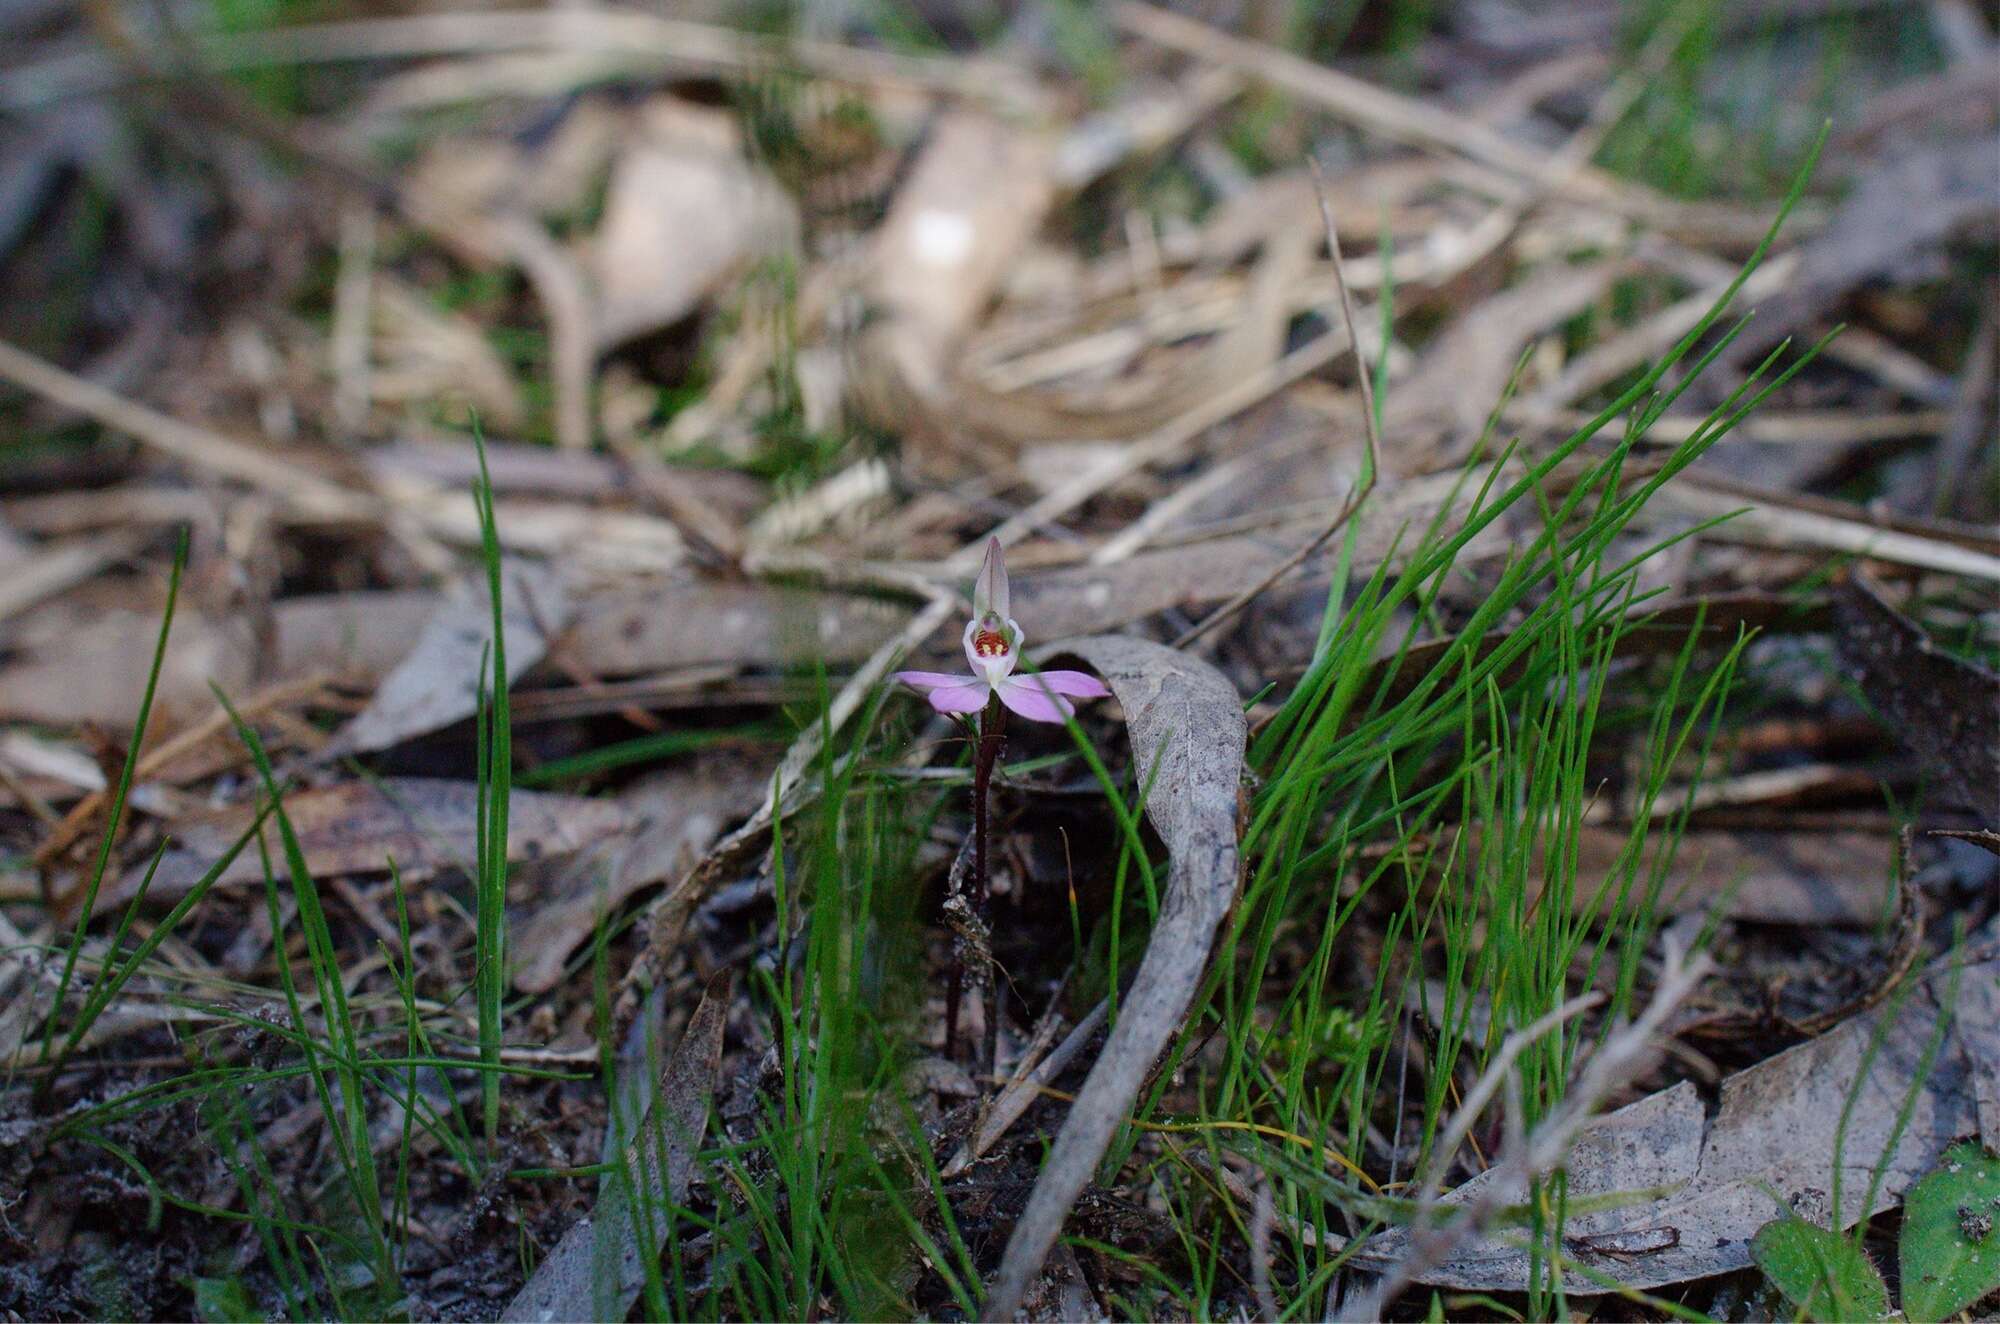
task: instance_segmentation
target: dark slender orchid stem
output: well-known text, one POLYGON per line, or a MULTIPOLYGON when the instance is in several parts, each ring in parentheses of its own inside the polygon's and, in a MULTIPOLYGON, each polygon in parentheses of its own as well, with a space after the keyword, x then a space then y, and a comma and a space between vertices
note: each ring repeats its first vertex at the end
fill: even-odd
MULTIPOLYGON (((973 788, 973 864, 968 913, 978 927, 984 928, 989 894, 989 807, 991 776, 1004 744, 1006 710, 995 695, 982 712, 975 756, 973 788)), ((945 1053, 947 1059, 955 1054, 959 1016, 965 980, 964 938, 957 939, 947 987, 945 1053)))
POLYGON ((974 896, 982 912, 988 892, 988 819, 991 776, 1004 743, 1006 710, 995 695, 989 700, 981 716, 981 732, 976 754, 973 786, 975 837, 974 896))

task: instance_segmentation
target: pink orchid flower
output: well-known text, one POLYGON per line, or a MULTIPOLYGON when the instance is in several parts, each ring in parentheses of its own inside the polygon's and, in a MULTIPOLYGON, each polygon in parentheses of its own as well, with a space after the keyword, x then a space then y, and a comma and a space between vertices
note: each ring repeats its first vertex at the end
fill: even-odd
POLYGON ((974 588, 973 615, 963 632, 963 646, 973 674, 901 671, 894 678, 922 693, 937 713, 964 714, 983 711, 990 695, 997 695, 1007 709, 1037 722, 1062 722, 1076 711, 1071 699, 1107 698, 1111 691, 1099 680, 1083 671, 1053 670, 1013 675, 1024 637, 1020 627, 1009 615, 1009 587, 1001 545, 996 537, 989 542, 983 567, 974 588))

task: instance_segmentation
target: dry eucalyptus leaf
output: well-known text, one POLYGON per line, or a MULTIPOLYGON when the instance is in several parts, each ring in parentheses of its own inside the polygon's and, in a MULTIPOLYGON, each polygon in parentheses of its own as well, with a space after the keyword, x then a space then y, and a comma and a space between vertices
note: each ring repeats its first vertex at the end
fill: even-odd
POLYGON ((524 992, 543 993, 555 987, 571 954, 591 937, 600 916, 608 915, 640 889, 673 879, 694 866, 730 820, 754 809, 768 781, 768 767, 713 751, 688 767, 669 770, 643 778, 612 801, 631 822, 632 832, 608 839, 606 847, 567 871, 568 884, 558 895, 540 898, 510 926, 514 984, 524 992))
MULTIPOLYGON (((0 716, 57 725, 95 723, 127 737, 135 724, 158 638, 161 614, 117 608, 102 613, 79 611, 73 603, 56 601, 10 624, 18 632, 7 641, 19 654, 0 668, 0 716)), ((154 739, 214 707, 210 684, 239 692, 252 678, 256 653, 254 623, 243 617, 211 618, 184 600, 177 609, 158 684, 151 729, 154 739)))
POLYGON ((271 673, 275 680, 326 672, 372 684, 407 657, 446 596, 432 589, 394 589, 305 595, 277 602, 272 609, 271 673))
POLYGON ((896 634, 912 614, 905 605, 858 595, 752 583, 685 582, 621 588, 592 596, 582 605, 570 643, 576 657, 600 676, 632 675, 709 665, 731 665, 752 668, 803 666, 818 658, 830 664, 858 662, 896 634))
POLYGON ((1042 1267, 1071 1207, 1088 1184, 1116 1129, 1128 1113, 1146 1076, 1181 1024, 1206 969, 1216 934, 1236 895, 1239 869, 1239 794, 1248 729, 1240 698, 1224 676, 1202 660, 1152 642, 1121 636, 1095 636, 1040 651, 1038 666, 1061 654, 1079 657, 1107 681, 1125 714, 1136 775, 1150 787, 1144 810, 1170 855, 1160 912, 1139 969, 1120 1005, 1116 1024, 1068 1114, 1013 1233, 983 1309, 983 1319, 1011 1319, 1042 1267))
POLYGON ((1864 575, 1856 573, 1835 592, 1838 649, 1870 702, 1960 802, 1990 823, 2000 822, 2000 674, 1951 655, 1935 644, 1921 627, 1890 605, 1864 575))
MULTIPOLYGON (((1894 913, 1895 841, 1889 837, 1865 832, 1689 831, 1682 833, 1660 893, 1659 908, 1663 914, 1686 914, 1718 907, 1729 918, 1760 923, 1860 927, 1875 926, 1894 913)), ((1627 843, 1629 832, 1585 824, 1578 831, 1576 904, 1609 906, 1611 898, 1598 899, 1598 885, 1608 878, 1614 898, 1621 878, 1614 870, 1627 843)), ((1656 844, 1643 854, 1633 887, 1646 888, 1658 849, 1656 844)))

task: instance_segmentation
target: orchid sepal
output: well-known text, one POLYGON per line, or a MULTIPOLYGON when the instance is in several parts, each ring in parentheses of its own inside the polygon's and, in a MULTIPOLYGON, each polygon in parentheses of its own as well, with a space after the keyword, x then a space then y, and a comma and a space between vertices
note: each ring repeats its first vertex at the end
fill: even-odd
POLYGON ((990 617, 1006 622, 1010 616, 1010 586, 1004 562, 1004 551, 997 536, 989 539, 981 569, 974 584, 972 620, 977 621, 990 617))

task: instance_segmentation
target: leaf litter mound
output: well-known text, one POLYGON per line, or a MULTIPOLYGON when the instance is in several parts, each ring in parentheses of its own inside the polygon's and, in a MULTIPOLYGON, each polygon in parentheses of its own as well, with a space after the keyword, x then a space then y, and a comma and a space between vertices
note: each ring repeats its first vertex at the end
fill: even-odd
POLYGON ((5 273, 0 593, 0 1306, 10 1317, 1102 1317, 1837 1313, 1858 1301, 1929 1318, 1976 1303, 2000 1254, 1972 1190, 2000 1137, 2000 704, 1995 477, 1994 29, 1979 8, 1670 7, 1640 28, 1591 3, 1527 12, 1466 0, 1415 21, 1217 15, 1129 2, 1062 19, 1024 7, 1000 29, 921 6, 922 34, 869 18, 572 9, 265 12, 255 18, 23 5, 6 11, 5 273), (993 780, 987 887, 971 887, 970 741, 888 684, 896 665, 949 657, 987 538, 1009 546, 1014 611, 1047 660, 1086 665, 1114 692, 1067 727, 1011 731, 993 780), (1808 108, 1797 70, 1847 70, 1808 108))

